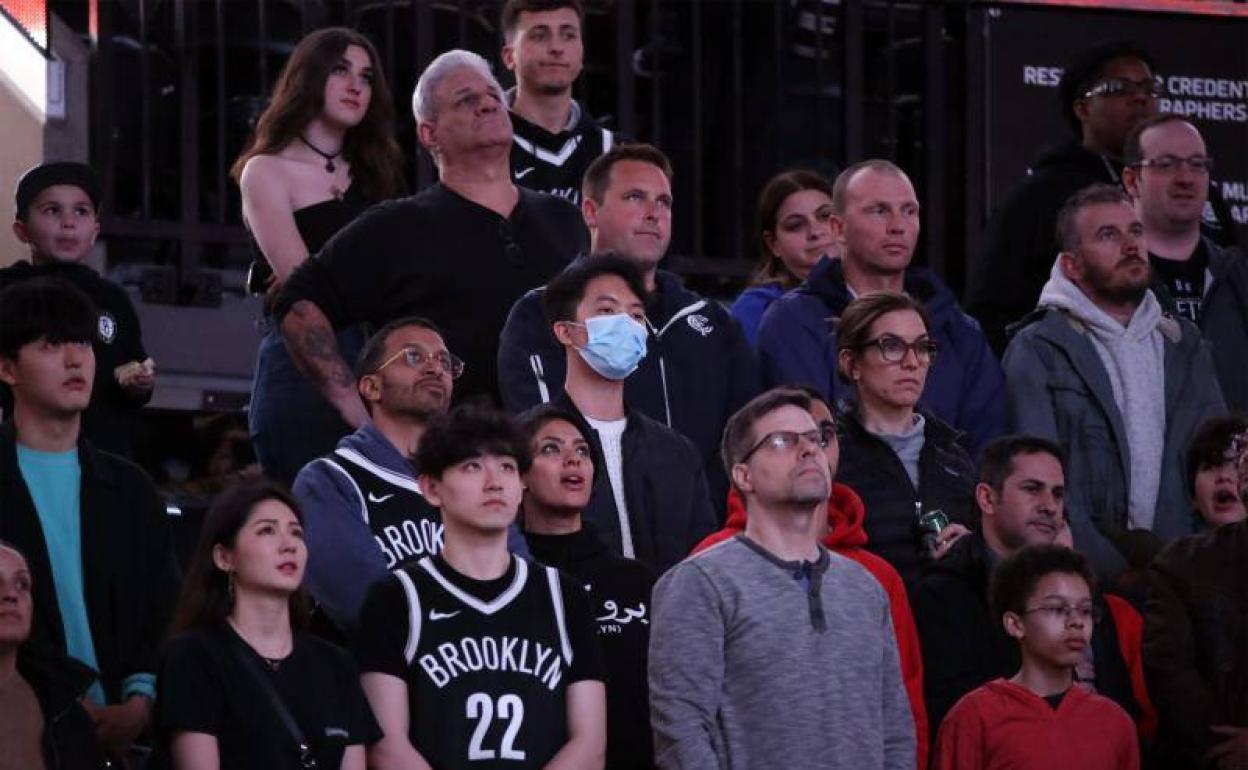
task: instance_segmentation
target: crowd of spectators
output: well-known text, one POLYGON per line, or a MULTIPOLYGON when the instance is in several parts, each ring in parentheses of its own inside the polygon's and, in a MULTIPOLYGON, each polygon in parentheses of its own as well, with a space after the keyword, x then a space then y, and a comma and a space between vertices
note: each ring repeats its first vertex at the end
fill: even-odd
POLYGON ((852 162, 833 181, 803 168, 778 172, 758 196, 759 267, 731 308, 696 293, 663 266, 672 233, 674 168, 660 148, 615 137, 570 96, 584 58, 579 0, 507 0, 501 56, 518 85, 506 93, 477 52, 447 50, 422 72, 411 97, 419 141, 438 167, 436 184, 404 198, 388 90, 374 45, 348 28, 316 30, 295 48, 234 171, 256 255, 250 288, 263 297, 264 326, 248 419, 259 470, 217 493, 185 571, 176 563, 165 502, 130 455, 130 425, 158 377, 125 292, 81 264, 99 231, 99 182, 85 164, 43 163, 17 181, 17 231, 31 259, 0 272, 0 769, 568 768, 1129 769, 1248 770, 1248 417, 1248 272, 1229 227, 1209 227, 1211 157, 1195 124, 1156 112, 1161 83, 1148 53, 1127 42, 1089 48, 1066 69, 1059 92, 1074 135, 1001 203, 965 308, 937 273, 914 263, 922 206, 906 172, 883 158, 852 162))

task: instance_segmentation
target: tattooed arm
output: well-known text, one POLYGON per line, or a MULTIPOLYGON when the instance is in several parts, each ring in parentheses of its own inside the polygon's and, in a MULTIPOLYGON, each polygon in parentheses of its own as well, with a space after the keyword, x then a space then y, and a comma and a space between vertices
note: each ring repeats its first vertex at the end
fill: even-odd
POLYGON ((287 349, 297 367, 338 411, 349 425, 356 428, 370 420, 358 394, 355 378, 339 350, 333 328, 320 308, 310 300, 297 300, 281 320, 281 330, 287 349))

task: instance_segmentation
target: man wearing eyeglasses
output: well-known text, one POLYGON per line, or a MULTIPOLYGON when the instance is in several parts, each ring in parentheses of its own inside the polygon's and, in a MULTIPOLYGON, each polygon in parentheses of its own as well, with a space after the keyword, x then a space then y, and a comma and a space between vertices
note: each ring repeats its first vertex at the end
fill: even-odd
MULTIPOLYGON (((939 725, 953 705, 965 694, 994 678, 1011 676, 1020 666, 1019 648, 1004 633, 999 619, 989 608, 989 578, 993 565, 1029 545, 1053 545, 1067 527, 1065 516, 1065 456, 1059 445, 1040 437, 1013 435, 996 439, 982 453, 975 495, 981 518, 981 530, 957 541, 943 558, 932 563, 913 591, 913 607, 922 642, 926 700, 932 725, 939 725)), ((1155 715, 1144 693, 1140 650, 1141 616, 1125 599, 1094 591, 1094 605, 1103 622, 1097 624, 1075 670, 1077 682, 1115 701, 1140 722, 1142 728, 1155 726, 1155 715)))
POLYGON ((756 397, 729 419, 722 442, 723 462, 746 507, 745 531, 683 561, 662 576, 654 589, 649 668, 651 715, 658 768, 823 768, 827 770, 914 770, 917 737, 902 677, 887 595, 864 567, 825 548, 818 539, 832 483, 825 438, 811 414, 809 396, 789 389, 775 389, 756 397))
POLYGON ((1165 314, 1151 289, 1143 226, 1128 196, 1117 187, 1096 184, 1072 196, 1057 215, 1062 247, 1040 296, 1039 307, 1020 325, 1003 358, 1013 429, 1057 441, 1068 453, 1067 505, 1075 547, 1086 554, 1100 573, 1114 578, 1127 567, 1125 552, 1133 530, 1148 530, 1165 542, 1193 533, 1182 455, 1201 422, 1226 412, 1207 347, 1192 322, 1165 314))
MULTIPOLYGON (((442 551, 443 529, 440 512, 423 497, 411 464, 429 418, 446 411, 452 398, 453 382, 465 372, 465 363, 448 351, 438 328, 425 318, 406 317, 387 324, 367 341, 356 364, 356 388, 371 420, 340 441, 335 451, 304 466, 294 482, 293 493, 301 505, 309 557, 306 585, 319 607, 338 629, 345 632, 354 629, 369 586, 389 572, 442 551)), ((512 551, 528 555, 520 532, 513 526, 508 540, 512 551)))
POLYGON ((1093 183, 1119 184, 1121 178, 1123 142, 1133 126, 1156 112, 1161 88, 1151 56, 1135 43, 1123 41, 1099 45, 1078 53, 1065 69, 1058 87, 1062 116, 1074 136, 1044 152, 1023 181, 1007 197, 989 223, 985 247, 971 280, 967 297, 967 309, 979 319, 995 350, 1002 352, 1007 341, 1006 327, 1031 311, 1059 247, 1054 232, 1057 213, 1064 201, 1077 191, 1093 183))
POLYGON ((771 385, 808 384, 834 402, 850 396, 847 384, 837 378, 839 353, 836 329, 840 317, 853 298, 879 291, 901 291, 923 304, 932 319, 930 334, 942 351, 933 365, 921 397, 922 405, 964 434, 963 445, 972 455, 1005 430, 1004 383, 1000 366, 977 324, 962 311, 952 291, 930 269, 912 264, 921 227, 919 202, 909 177, 888 160, 872 159, 851 165, 839 174, 833 185, 831 225, 836 238, 844 243, 841 259, 821 258, 800 286, 774 302, 762 318, 757 339, 759 358, 766 382, 771 385))
POLYGON ((1211 351, 1224 396, 1230 409, 1248 409, 1248 314, 1248 263, 1236 249, 1226 248, 1201 232, 1202 219, 1206 210, 1214 162, 1198 129, 1180 115, 1164 114, 1143 121, 1128 135, 1125 146, 1124 186, 1135 200, 1136 210, 1143 224, 1153 273, 1152 289, 1165 311, 1185 317, 1198 325, 1211 344, 1211 351))

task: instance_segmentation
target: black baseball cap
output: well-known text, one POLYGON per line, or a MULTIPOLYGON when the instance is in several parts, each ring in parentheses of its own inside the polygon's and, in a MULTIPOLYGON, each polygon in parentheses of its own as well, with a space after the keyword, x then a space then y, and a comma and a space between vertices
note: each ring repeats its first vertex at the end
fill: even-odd
POLYGON ((16 190, 16 215, 19 220, 25 221, 27 210, 38 195, 49 187, 57 185, 70 185, 78 187, 87 194, 95 208, 99 209, 100 187, 98 178, 90 166, 76 162, 51 162, 36 166, 27 171, 18 182, 16 190))

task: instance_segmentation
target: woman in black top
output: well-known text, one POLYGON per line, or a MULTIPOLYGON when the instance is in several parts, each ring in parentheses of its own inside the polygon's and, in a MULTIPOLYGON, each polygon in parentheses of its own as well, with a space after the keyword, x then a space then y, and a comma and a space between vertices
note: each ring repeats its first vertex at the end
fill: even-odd
MULTIPOLYGON (((279 77, 270 104, 258 120, 252 141, 230 169, 241 188, 244 220, 262 257, 254 265, 248 288, 265 296, 266 316, 280 286, 300 264, 372 203, 395 196, 401 190, 403 156, 393 137, 393 107, 375 49, 367 38, 347 28, 327 28, 310 34, 300 42, 279 77)), ((269 475, 290 484, 303 464, 333 450, 338 439, 350 431, 337 412, 296 369, 287 352, 276 324, 269 323, 259 349, 250 412, 251 432, 261 464, 269 475)), ((348 328, 340 334, 339 344, 350 361, 362 346, 365 335, 361 328, 348 328)))
POLYGON ((842 314, 837 331, 839 349, 838 376, 854 388, 857 401, 842 405, 841 430, 841 461, 836 479, 857 491, 866 505, 865 529, 869 539, 867 548, 892 563, 910 589, 914 586, 925 558, 940 558, 977 518, 974 491, 977 476, 973 462, 958 442, 958 432, 918 405, 931 364, 938 351, 936 341, 929 337, 930 324, 923 306, 908 296, 897 292, 878 292, 855 299, 842 314), (937 512, 943 513, 944 528, 937 533, 920 525, 941 518, 937 512))
POLYGON ((300 586, 308 557, 296 502, 272 482, 252 479, 222 493, 209 511, 181 596, 174 627, 175 637, 167 647, 159 672, 155 723, 159 738, 156 766, 187 770, 301 770, 314 765, 321 770, 364 770, 365 745, 382 737, 360 686, 358 668, 344 651, 300 629, 307 618, 307 600, 300 586))

